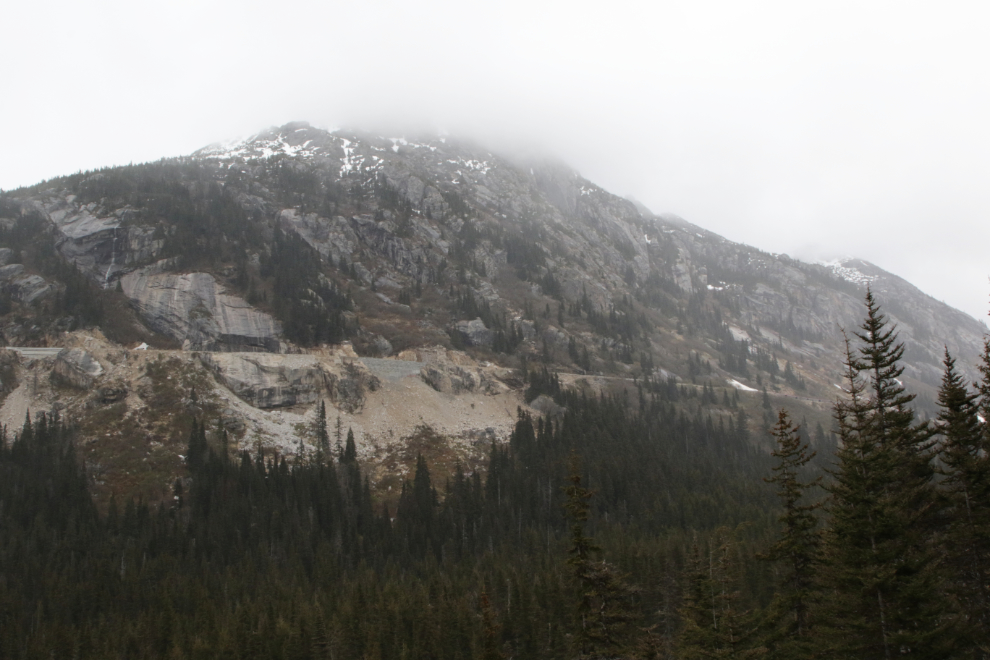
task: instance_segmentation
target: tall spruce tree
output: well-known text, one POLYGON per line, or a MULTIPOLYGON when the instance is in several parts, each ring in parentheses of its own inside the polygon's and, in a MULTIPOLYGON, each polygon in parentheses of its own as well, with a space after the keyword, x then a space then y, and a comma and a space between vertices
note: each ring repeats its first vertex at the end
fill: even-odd
POLYGON ((205 464, 208 457, 208 445, 205 430, 205 424, 200 424, 198 420, 194 418, 187 446, 187 456, 186 461, 190 472, 196 474, 205 464))
POLYGON ((741 581, 737 544, 731 531, 724 527, 716 530, 709 540, 709 548, 705 552, 695 543, 692 547, 685 570, 683 601, 680 608, 681 628, 677 640, 676 657, 686 660, 699 660, 707 658, 725 658, 737 660, 761 657, 767 654, 767 649, 758 638, 759 629, 756 612, 745 607, 740 586, 741 581))
POLYGON ((576 633, 574 638, 576 655, 583 660, 600 660, 623 657, 629 643, 629 624, 636 618, 626 604, 634 590, 627 585, 623 576, 610 564, 600 557, 601 551, 592 538, 586 535, 585 527, 590 515, 589 501, 593 493, 582 485, 579 459, 573 454, 570 459, 569 485, 564 488, 567 499, 564 505, 570 522, 571 542, 567 563, 571 566, 578 591, 576 633))
MULTIPOLYGON (((990 457, 987 453, 988 448, 986 426, 979 421, 978 393, 971 393, 955 368, 955 361, 946 349, 944 360, 945 369, 938 397, 941 471, 945 475, 941 485, 946 501, 944 551, 951 577, 951 591, 958 601, 965 618, 965 639, 969 642, 971 657, 990 658, 990 457)), ((983 363, 980 367, 984 377, 979 385, 985 400, 990 391, 990 340, 984 344, 983 363)))
POLYGON ((816 589, 817 572, 821 558, 821 536, 815 511, 821 507, 820 503, 807 503, 808 490, 818 485, 820 478, 807 482, 801 480, 803 469, 815 455, 802 439, 798 427, 792 423, 786 410, 781 409, 778 414, 778 422, 771 431, 778 448, 771 454, 779 461, 772 469, 774 475, 764 480, 775 485, 784 510, 779 519, 782 527, 779 538, 771 547, 765 559, 783 564, 783 573, 771 611, 774 619, 775 629, 768 640, 773 647, 775 658, 806 658, 811 656, 816 644, 812 634, 812 623, 809 612, 816 589))
POLYGON ((325 401, 321 400, 318 410, 316 424, 316 437, 317 459, 320 464, 326 461, 332 463, 333 457, 331 453, 326 413, 325 401))
POLYGON ((934 539, 936 496, 933 484, 932 431, 927 423, 918 423, 909 405, 915 396, 907 394, 899 379, 903 370, 899 363, 904 350, 869 289, 866 296, 867 315, 856 336, 862 344, 855 355, 847 337, 845 366, 848 398, 835 404, 835 416, 841 441, 830 490, 824 586, 828 592, 820 621, 829 629, 823 637, 836 657, 874 658, 910 657, 927 658, 951 658, 955 648, 952 611, 944 597, 934 539))

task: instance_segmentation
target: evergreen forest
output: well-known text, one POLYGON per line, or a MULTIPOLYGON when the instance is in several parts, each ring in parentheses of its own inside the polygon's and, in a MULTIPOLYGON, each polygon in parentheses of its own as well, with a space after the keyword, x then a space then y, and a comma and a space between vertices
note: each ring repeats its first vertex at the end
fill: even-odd
MULTIPOLYGON (((785 409, 777 412, 771 453, 754 443, 745 414, 689 413, 673 383, 639 382, 636 396, 582 394, 566 389, 546 367, 529 375, 529 395, 551 395, 562 412, 535 418, 520 412, 509 443, 491 445, 485 468, 436 482, 422 455, 393 504, 378 501, 350 434, 334 439, 321 405, 313 450, 294 458, 235 450, 216 420, 188 418, 187 477, 176 481, 171 505, 111 500, 107 510, 97 509, 76 452, 73 420, 40 413, 0 439, 0 658, 538 659, 781 658, 990 658, 990 426, 990 340, 983 346, 980 383, 965 383, 947 350, 936 420, 921 420, 899 379, 904 348, 870 292, 863 321, 847 338, 845 392, 834 407, 835 454, 793 422, 785 409)), ((335 338, 341 326, 331 318, 319 331, 335 338)), ((287 238, 275 252, 296 250, 287 238)))

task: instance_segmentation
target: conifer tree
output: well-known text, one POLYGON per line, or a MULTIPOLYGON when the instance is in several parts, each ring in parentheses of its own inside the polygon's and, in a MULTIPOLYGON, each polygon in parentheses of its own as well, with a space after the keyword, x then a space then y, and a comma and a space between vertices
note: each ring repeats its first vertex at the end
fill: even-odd
POLYGON ((479 597, 479 607, 481 612, 482 628, 482 647, 481 660, 501 660, 505 657, 501 650, 501 627, 498 621, 496 613, 491 605, 487 592, 483 588, 479 597))
POLYGON ((736 546, 729 531, 721 527, 711 536, 709 549, 704 553, 696 542, 692 548, 687 567, 683 601, 680 611, 682 626, 677 641, 677 657, 686 660, 710 658, 728 658, 737 659, 761 657, 767 653, 757 638, 758 628, 755 613, 743 606, 739 583, 739 567, 736 558, 736 546))
POLYGON ((321 399, 318 411, 316 426, 316 435, 317 457, 318 462, 328 461, 332 461, 332 455, 330 449, 330 441, 327 423, 325 402, 321 399))
POLYGON ((814 648, 809 610, 815 589, 815 580, 821 552, 821 536, 814 511, 821 507, 819 503, 806 504, 808 489, 816 486, 821 478, 808 482, 801 481, 801 472, 815 455, 801 439, 798 426, 793 425, 785 409, 778 412, 778 421, 771 433, 778 446, 772 454, 779 462, 772 469, 774 475, 764 480, 777 486, 777 493, 784 510, 779 519, 782 526, 780 537, 764 558, 784 564, 784 574, 776 593, 773 609, 778 618, 778 629, 771 637, 775 645, 775 656, 783 658, 809 658, 814 648))
POLYGON ((195 474, 206 464, 208 448, 205 432, 205 424, 201 425, 194 417, 187 448, 187 464, 191 472, 195 474))
MULTIPOLYGON (((973 657, 990 658, 990 457, 987 453, 988 447, 986 425, 979 422, 978 393, 970 393, 955 368, 955 361, 946 349, 943 363, 945 370, 938 396, 941 470, 944 477, 941 485, 946 501, 947 527, 944 542, 945 554, 952 576, 952 590, 966 619, 963 629, 974 648, 981 648, 973 657)), ((984 343, 983 364, 979 366, 985 378, 979 385, 985 397, 990 389, 990 339, 984 343)))
POLYGON ((349 428, 347 433, 345 447, 341 455, 340 460, 343 463, 354 463, 357 459, 357 455, 355 439, 352 428, 349 428))
POLYGON ((692 546, 684 572, 683 600, 679 611, 681 625, 677 641, 678 655, 686 659, 712 657, 718 650, 714 632, 716 617, 708 604, 712 590, 702 560, 702 552, 696 541, 692 546))
POLYGON ((903 370, 899 363, 904 350, 869 289, 866 298, 867 315, 856 336, 863 343, 856 357, 847 338, 845 366, 848 398, 834 406, 841 443, 830 491, 824 587, 829 591, 820 621, 832 629, 821 638, 828 640, 837 656, 888 659, 897 656, 943 658, 951 655, 953 641, 949 629, 953 617, 941 590, 938 561, 933 542, 934 493, 931 430, 926 423, 917 423, 909 405, 914 397, 906 392, 899 380, 903 370))
POLYGON ((571 455, 569 485, 564 488, 567 500, 564 506, 570 521, 571 541, 567 563, 571 566, 578 590, 575 644, 578 658, 589 659, 620 658, 627 643, 626 637, 627 629, 634 616, 623 603, 633 591, 614 567, 599 557, 601 551, 592 538, 585 534, 585 526, 589 518, 591 491, 582 485, 577 456, 571 455))

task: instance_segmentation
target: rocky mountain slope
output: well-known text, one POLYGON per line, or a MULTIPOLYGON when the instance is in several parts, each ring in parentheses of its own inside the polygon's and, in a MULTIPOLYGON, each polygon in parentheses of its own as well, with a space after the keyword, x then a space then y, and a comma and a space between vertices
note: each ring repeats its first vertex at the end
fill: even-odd
MULTIPOLYGON (((5 402, 4 419, 11 424, 29 401, 36 408, 65 404, 81 415, 112 409, 138 420, 150 399, 147 367, 135 367, 117 382, 107 364, 99 374, 86 371, 89 358, 115 365, 171 360, 213 408, 204 408, 183 391, 165 403, 218 416, 245 447, 263 440, 291 454, 298 444, 283 437, 294 424, 309 424, 320 399, 332 403, 329 415, 365 429, 352 392, 386 402, 371 384, 393 382, 373 372, 405 369, 374 361, 401 355, 414 364, 406 383, 493 413, 448 427, 453 435, 478 438, 502 434, 522 401, 522 377, 538 362, 576 379, 712 387, 724 401, 741 395, 757 409, 759 390, 824 422, 841 380, 842 328, 854 332, 862 316, 864 287, 869 283, 906 344, 906 383, 930 410, 945 345, 966 365, 975 364, 985 327, 878 267, 856 260, 814 265, 731 242, 674 216, 656 215, 591 183, 560 163, 521 161, 447 137, 388 138, 292 123, 234 143, 207 147, 185 158, 74 175, 0 195, 0 328, 6 345, 76 346, 77 351, 46 363, 21 364, 8 354, 21 394, 5 402), (267 414, 293 420, 282 432, 260 431, 267 414), (52 385, 21 391, 50 373, 52 385), (86 338, 102 347, 87 353, 86 338), (126 350, 150 344, 149 352, 126 350)), ((398 435, 415 434, 415 419, 431 425, 445 405, 394 412, 398 435)), ((164 406, 147 422, 175 441, 179 425, 167 426, 164 406)))

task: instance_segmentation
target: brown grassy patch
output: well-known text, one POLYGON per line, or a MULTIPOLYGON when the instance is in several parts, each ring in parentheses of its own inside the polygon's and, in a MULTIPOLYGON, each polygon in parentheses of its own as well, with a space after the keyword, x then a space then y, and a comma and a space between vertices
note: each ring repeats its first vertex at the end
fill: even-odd
POLYGON ((105 506, 113 492, 121 502, 133 496, 153 504, 171 498, 171 485, 177 477, 185 476, 185 467, 180 455, 184 455, 193 418, 197 418, 211 424, 218 417, 219 407, 213 398, 209 374, 197 364, 175 357, 159 356, 146 365, 145 374, 151 381, 151 395, 144 400, 144 406, 129 410, 123 401, 104 406, 94 399, 88 401, 78 424, 79 449, 93 480, 94 494, 99 505, 105 506))
POLYGON ((488 447, 472 444, 467 446, 453 441, 427 425, 420 425, 412 434, 401 441, 379 451, 374 457, 369 469, 372 477, 373 495, 377 501, 387 503, 393 512, 405 481, 411 481, 415 473, 417 457, 422 454, 429 468, 432 483, 442 499, 446 481, 453 478, 459 465, 466 475, 485 468, 488 447))

